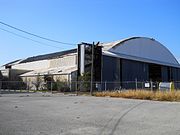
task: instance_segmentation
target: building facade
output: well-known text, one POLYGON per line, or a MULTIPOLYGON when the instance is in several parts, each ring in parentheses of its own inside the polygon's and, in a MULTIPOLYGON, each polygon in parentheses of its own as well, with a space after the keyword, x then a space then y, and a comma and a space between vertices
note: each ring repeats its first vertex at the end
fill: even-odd
MULTIPOLYGON (((6 64, 0 68, 5 79, 5 81, 21 81, 25 83, 26 84, 22 86, 29 89, 47 89, 44 85, 49 81, 54 83, 58 81, 61 82, 66 82, 70 83, 71 81, 76 80, 77 60, 77 53, 76 49, 71 49, 73 50, 68 50, 66 51, 49 54, 31 57, 25 59, 19 60, 6 64), (37 87, 38 84, 38 88, 37 87)), ((10 86, 8 83, 5 87, 10 86)))
MULTIPOLYGON (((6 78, 11 81, 16 80, 25 82, 26 87, 30 88, 35 89, 34 82, 40 79, 46 82, 48 77, 52 78, 48 81, 61 81, 68 82, 68 84, 71 89, 75 89, 75 83, 72 87, 72 83, 78 81, 79 76, 80 76, 84 73, 92 73, 92 65, 93 67, 93 77, 92 81, 96 83, 100 84, 101 89, 132 89, 140 86, 134 86, 137 85, 133 82, 172 82, 170 81, 176 82, 180 81, 180 66, 176 59, 173 55, 167 48, 157 41, 151 38, 141 37, 133 37, 113 42, 105 43, 100 43, 92 47, 92 44, 82 43, 78 45, 78 49, 74 49, 50 54, 42 55, 14 61, 5 65, 1 67, 2 75, 6 78), (95 48, 92 54, 92 48, 95 48), (93 65, 92 62, 92 57, 93 59, 93 65)), ((180 88, 179 83, 177 83, 175 87, 180 88)))
MULTIPOLYGON (((113 42, 100 44, 97 46, 102 46, 101 73, 101 82, 106 82, 106 84, 102 83, 101 89, 109 89, 107 90, 114 89, 132 89, 140 87, 142 88, 142 85, 134 86, 137 85, 135 82, 158 82, 172 82, 176 82, 175 85, 176 88, 180 88, 179 82, 180 80, 180 66, 178 62, 171 52, 167 48, 157 41, 151 38, 141 37, 134 37, 130 38, 113 42)), ((97 66, 93 68, 98 68, 97 66)))

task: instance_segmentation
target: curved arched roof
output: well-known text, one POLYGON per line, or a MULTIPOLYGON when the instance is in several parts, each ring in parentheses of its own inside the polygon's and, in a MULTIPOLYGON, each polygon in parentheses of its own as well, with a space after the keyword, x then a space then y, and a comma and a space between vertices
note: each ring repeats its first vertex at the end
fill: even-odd
POLYGON ((157 41, 151 38, 143 37, 132 37, 126 39, 108 43, 105 43, 101 44, 103 47, 103 53, 106 55, 117 57, 134 60, 152 63, 159 64, 163 65, 176 67, 180 67, 179 63, 173 55, 167 48, 157 41))

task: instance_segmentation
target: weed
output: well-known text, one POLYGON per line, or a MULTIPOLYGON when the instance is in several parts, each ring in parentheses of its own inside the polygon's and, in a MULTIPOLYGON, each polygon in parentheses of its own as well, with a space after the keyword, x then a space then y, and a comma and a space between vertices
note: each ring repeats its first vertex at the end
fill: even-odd
POLYGON ((112 97, 128 98, 135 99, 141 99, 148 100, 165 101, 180 101, 180 91, 157 91, 153 92, 155 91, 139 90, 127 90, 123 91, 114 91, 98 92, 94 93, 94 96, 101 97, 107 97, 105 96, 112 97))

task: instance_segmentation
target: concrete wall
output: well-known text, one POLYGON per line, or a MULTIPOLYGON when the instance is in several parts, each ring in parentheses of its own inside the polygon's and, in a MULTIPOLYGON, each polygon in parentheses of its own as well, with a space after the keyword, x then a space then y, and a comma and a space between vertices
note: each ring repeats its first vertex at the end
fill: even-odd
MULTIPOLYGON (((47 83, 44 78, 44 76, 30 76, 28 77, 21 77, 23 82, 26 84, 26 89, 32 90, 36 90, 36 85, 39 84, 39 85, 38 89, 41 90, 45 89, 45 90, 49 89, 47 87, 47 83)), ((62 82, 64 82, 68 84, 70 77, 68 74, 66 75, 55 75, 53 76, 52 85, 54 85, 57 81, 62 82)), ((50 87, 51 83, 50 85, 51 82, 52 81, 48 82, 50 87)), ((49 77, 51 77, 50 75, 49 77)))
MULTIPOLYGON (((70 66, 74 66, 77 64, 76 60, 77 54, 67 54, 69 55, 65 55, 58 58, 52 59, 43 60, 31 62, 24 63, 13 65, 12 65, 11 69, 3 69, 2 72, 3 76, 5 77, 7 81, 20 81, 24 82, 24 83, 27 88, 27 89, 31 89, 35 90, 36 88, 35 83, 37 83, 37 76, 22 77, 18 76, 29 71, 36 71, 40 70, 53 68, 70 66)), ((67 74, 68 75, 54 75, 53 78, 53 82, 55 82, 58 80, 62 82, 67 82, 71 80, 71 76, 67 74)), ((44 77, 45 76, 39 76, 39 78, 40 84, 39 89, 44 89, 45 84, 44 77)))
POLYGON ((76 63, 76 59, 77 55, 75 54, 68 54, 70 55, 65 55, 59 58, 51 59, 36 61, 32 62, 22 63, 15 65, 12 66, 12 69, 27 70, 35 70, 44 69, 53 68, 65 66, 74 66, 78 63, 76 63))
POLYGON ((21 77, 23 82, 26 84, 26 89, 31 90, 36 90, 36 86, 35 85, 39 83, 39 87, 38 88, 39 90, 44 89, 44 77, 42 76, 33 76, 29 77, 21 77))
POLYGON ((12 66, 12 69, 16 69, 27 70, 33 70, 44 69, 49 68, 50 62, 49 60, 39 60, 41 61, 37 61, 31 62, 23 63, 15 65, 12 66))
POLYGON ((53 77, 53 78, 55 82, 58 81, 66 82, 70 81, 69 78, 70 80, 69 75, 56 75, 54 76, 53 77))
POLYGON ((77 55, 73 54, 71 55, 66 55, 62 57, 55 59, 51 59, 50 62, 50 68, 60 67, 65 66, 74 66, 78 63, 76 63, 76 59, 77 55))
POLYGON ((3 77, 8 78, 9 78, 9 74, 10 70, 8 69, 4 69, 0 71, 2 72, 1 73, 3 77))
POLYGON ((3 78, 10 81, 17 81, 21 78, 18 76, 24 73, 28 72, 28 70, 24 70, 14 69, 3 69, 5 70, 1 70, 3 78))
POLYGON ((22 80, 19 76, 19 75, 28 71, 24 70, 10 69, 9 69, 4 69, 6 70, 2 70, 2 74, 3 78, 2 87, 4 89, 20 89, 24 88, 25 85, 24 85, 22 80))

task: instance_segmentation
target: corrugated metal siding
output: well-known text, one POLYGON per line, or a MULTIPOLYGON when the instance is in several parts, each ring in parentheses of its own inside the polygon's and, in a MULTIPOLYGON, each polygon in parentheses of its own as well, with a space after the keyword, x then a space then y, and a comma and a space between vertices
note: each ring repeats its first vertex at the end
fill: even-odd
POLYGON ((174 82, 175 82, 175 89, 180 89, 180 69, 178 68, 172 68, 171 66, 171 72, 170 70, 171 74, 171 79, 170 80, 174 82))
POLYGON ((126 40, 125 42, 121 42, 118 44, 117 44, 112 48, 107 51, 109 51, 114 53, 118 55, 121 54, 127 55, 129 56, 133 56, 139 58, 148 59, 157 62, 159 61, 161 65, 161 63, 174 65, 176 66, 180 66, 176 59, 175 58, 169 50, 164 46, 158 42, 154 40, 149 38, 141 37, 142 38, 137 38, 126 40))
POLYGON ((176 68, 171 68, 171 81, 177 81, 177 72, 176 68))
POLYGON ((138 82, 139 81, 145 81, 149 80, 148 77, 148 64, 140 62, 128 60, 122 59, 122 81, 135 81, 136 78, 138 82))
POLYGON ((168 68, 170 68, 166 66, 162 66, 161 69, 162 81, 164 82, 168 82, 169 80, 169 76, 168 73, 169 75, 168 71, 169 73, 168 68))
POLYGON ((130 88, 134 89, 135 87, 135 80, 142 82, 143 81, 147 81, 149 80, 148 69, 148 64, 140 62, 128 60, 111 57, 105 56, 103 56, 103 60, 102 77, 102 82, 107 81, 106 87, 107 89, 111 89, 120 88, 120 84, 122 88, 130 88))
POLYGON ((103 71, 102 75, 103 81, 120 81, 120 59, 106 56, 103 56, 103 71))
POLYGON ((148 64, 140 62, 128 60, 122 59, 122 83, 123 81, 122 86, 122 88, 129 89, 135 89, 136 87, 136 83, 135 85, 136 78, 138 82, 142 82, 147 81, 149 80, 148 69, 148 64))
MULTIPOLYGON (((120 60, 121 59, 112 57, 104 56, 103 55, 103 59, 102 74, 102 81, 105 82, 105 81, 107 82, 106 87, 106 89, 112 90, 111 89, 119 88, 120 86, 120 60)), ((105 85, 104 87, 105 83, 103 86, 104 89, 105 85)))
MULTIPOLYGON (((106 81, 107 82, 106 87, 107 91, 108 89, 110 90, 118 88, 131 89, 135 89, 136 87, 135 81, 142 82, 150 81, 150 77, 149 72, 151 72, 149 68, 149 66, 152 64, 136 61, 130 60, 107 56, 104 55, 103 58, 102 77, 102 81, 104 82, 106 81)), ((180 81, 180 70, 179 68, 167 67, 169 66, 156 65, 160 67, 154 72, 160 72, 160 74, 159 79, 164 82, 173 81, 175 82, 175 88, 180 88, 180 82, 176 82, 179 81, 180 81), (162 70, 157 70, 160 68, 162 70)), ((105 88, 104 83, 102 87, 105 88)), ((155 68, 154 68, 153 71, 157 69, 155 68)))

